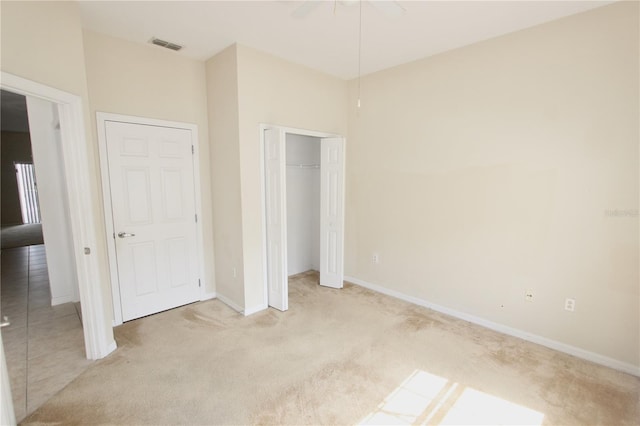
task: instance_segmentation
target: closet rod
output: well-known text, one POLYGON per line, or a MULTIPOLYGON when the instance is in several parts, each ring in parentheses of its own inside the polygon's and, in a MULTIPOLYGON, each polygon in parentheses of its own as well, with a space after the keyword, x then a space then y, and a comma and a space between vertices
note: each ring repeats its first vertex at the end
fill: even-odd
POLYGON ((318 164, 287 164, 287 167, 302 168, 302 169, 307 168, 311 168, 315 169, 320 168, 320 165, 318 164))

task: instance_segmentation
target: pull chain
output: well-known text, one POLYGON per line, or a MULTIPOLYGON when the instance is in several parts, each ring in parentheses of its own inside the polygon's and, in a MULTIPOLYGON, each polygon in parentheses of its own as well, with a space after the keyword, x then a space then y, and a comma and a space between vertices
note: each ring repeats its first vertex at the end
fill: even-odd
POLYGON ((359 25, 358 48, 358 73, 357 94, 358 98, 357 103, 358 110, 361 106, 361 76, 362 42, 362 0, 359 0, 359 25))

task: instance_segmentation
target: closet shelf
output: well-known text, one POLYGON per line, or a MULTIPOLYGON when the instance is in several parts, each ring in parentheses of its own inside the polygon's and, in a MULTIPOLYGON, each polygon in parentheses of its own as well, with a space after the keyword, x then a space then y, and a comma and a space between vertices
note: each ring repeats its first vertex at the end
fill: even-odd
POLYGON ((287 164, 287 167, 297 168, 306 169, 316 169, 320 168, 320 165, 318 164, 287 164))

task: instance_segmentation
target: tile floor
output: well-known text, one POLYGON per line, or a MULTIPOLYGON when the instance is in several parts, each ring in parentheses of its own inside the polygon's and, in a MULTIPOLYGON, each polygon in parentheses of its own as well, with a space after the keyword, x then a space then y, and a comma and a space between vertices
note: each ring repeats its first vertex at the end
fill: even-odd
POLYGON ((92 362, 86 360, 79 304, 69 303, 54 306, 50 305, 51 298, 44 245, 38 245, 1 250, 1 267, 0 306, 2 315, 8 317, 11 325, 2 329, 2 336, 10 379, 16 419, 19 422, 63 388, 86 369, 92 362))

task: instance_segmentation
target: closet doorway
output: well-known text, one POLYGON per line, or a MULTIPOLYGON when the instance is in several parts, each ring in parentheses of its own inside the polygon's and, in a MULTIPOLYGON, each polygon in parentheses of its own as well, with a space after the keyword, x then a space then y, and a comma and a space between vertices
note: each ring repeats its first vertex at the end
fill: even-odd
POLYGON ((271 126, 262 126, 264 202, 263 215, 265 227, 266 291, 269 306, 285 312, 288 308, 288 277, 309 270, 319 270, 319 285, 342 289, 343 282, 344 210, 344 138, 337 135, 271 126))

